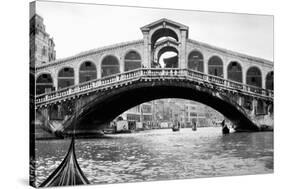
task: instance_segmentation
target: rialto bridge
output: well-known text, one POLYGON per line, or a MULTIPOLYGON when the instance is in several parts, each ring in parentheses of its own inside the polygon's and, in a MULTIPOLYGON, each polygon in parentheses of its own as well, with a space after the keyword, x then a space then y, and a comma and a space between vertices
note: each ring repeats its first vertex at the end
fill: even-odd
POLYGON ((236 125, 237 130, 260 130, 264 125, 273 127, 273 62, 266 60, 217 47, 190 39, 188 26, 166 19, 162 19, 140 28, 144 39, 120 43, 83 52, 73 56, 39 65, 35 69, 36 92, 35 105, 37 119, 42 119, 46 127, 66 133, 71 131, 75 122, 76 132, 86 133, 99 128, 124 111, 140 103, 160 98, 181 98, 195 100, 210 106, 222 113, 236 125), (161 59, 162 55, 168 52, 172 53, 173 57, 161 59))

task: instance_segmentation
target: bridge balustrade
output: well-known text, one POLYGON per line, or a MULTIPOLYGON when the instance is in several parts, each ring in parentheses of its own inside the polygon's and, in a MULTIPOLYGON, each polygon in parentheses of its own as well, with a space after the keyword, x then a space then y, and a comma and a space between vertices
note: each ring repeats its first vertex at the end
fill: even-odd
POLYGON ((215 76, 208 75, 208 81, 211 82, 222 85, 225 85, 225 79, 215 76))
POLYGON ((188 70, 188 75, 192 77, 198 78, 203 80, 207 80, 207 75, 201 72, 200 72, 193 70, 188 70))
POLYGON ((229 86, 229 87, 241 90, 243 90, 243 84, 237 82, 231 81, 226 82, 228 83, 227 86, 229 86))
POLYGON ((179 69, 177 68, 173 69, 169 69, 163 68, 165 69, 153 68, 151 69, 145 68, 138 69, 129 71, 109 76, 103 78, 85 82, 78 85, 71 86, 67 88, 62 89, 48 93, 42 94, 36 96, 36 103, 40 103, 59 98, 67 96, 71 94, 82 92, 88 90, 93 89, 115 83, 120 81, 124 81, 144 76, 151 76, 155 77, 159 76, 172 77, 182 77, 180 76, 188 77, 192 79, 197 79, 218 84, 224 86, 244 91, 262 95, 264 96, 273 97, 273 91, 269 90, 262 89, 257 87, 251 86, 222 78, 215 76, 202 73, 194 70, 184 69, 179 69))

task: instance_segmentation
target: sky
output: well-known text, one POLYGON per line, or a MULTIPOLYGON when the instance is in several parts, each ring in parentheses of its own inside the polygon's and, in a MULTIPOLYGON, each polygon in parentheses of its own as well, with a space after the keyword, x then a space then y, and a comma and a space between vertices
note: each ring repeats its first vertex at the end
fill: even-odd
POLYGON ((46 30, 54 40, 57 59, 75 55, 81 52, 104 46, 127 41, 142 39, 141 27, 162 18, 167 18, 185 25, 189 27, 189 38, 195 40, 223 48, 258 57, 273 61, 273 16, 263 15, 236 14, 198 11, 176 10, 148 8, 124 7, 89 4, 85 4, 37 1, 36 12, 43 17, 46 30))

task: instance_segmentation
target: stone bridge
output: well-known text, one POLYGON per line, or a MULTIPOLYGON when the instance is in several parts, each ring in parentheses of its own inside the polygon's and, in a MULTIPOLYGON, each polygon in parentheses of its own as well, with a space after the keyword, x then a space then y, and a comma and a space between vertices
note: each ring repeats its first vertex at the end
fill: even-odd
POLYGON ((67 133, 72 131, 74 117, 76 117, 76 132, 86 133, 99 128, 124 111, 140 103, 160 98, 183 98, 198 101, 210 106, 219 111, 233 122, 238 130, 261 130, 263 125, 273 126, 273 62, 263 59, 235 52, 193 40, 188 38, 189 28, 186 26, 167 19, 162 19, 141 28, 143 39, 129 42, 121 43, 84 52, 74 56, 38 65, 35 70, 36 91, 35 106, 38 117, 43 118, 53 130, 59 130, 67 133), (167 52, 174 53, 172 58, 160 58, 167 52), (162 64, 159 59, 163 59, 162 64))

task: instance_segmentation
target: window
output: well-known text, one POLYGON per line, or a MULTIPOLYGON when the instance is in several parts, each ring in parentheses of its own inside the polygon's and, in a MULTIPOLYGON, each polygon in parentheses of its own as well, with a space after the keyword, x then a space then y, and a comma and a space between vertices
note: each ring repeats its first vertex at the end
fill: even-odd
POLYGON ((42 50, 42 54, 44 57, 47 53, 46 47, 44 46, 43 46, 42 50))

